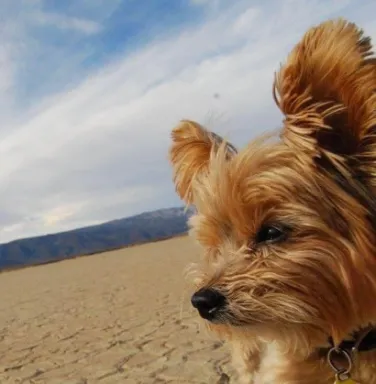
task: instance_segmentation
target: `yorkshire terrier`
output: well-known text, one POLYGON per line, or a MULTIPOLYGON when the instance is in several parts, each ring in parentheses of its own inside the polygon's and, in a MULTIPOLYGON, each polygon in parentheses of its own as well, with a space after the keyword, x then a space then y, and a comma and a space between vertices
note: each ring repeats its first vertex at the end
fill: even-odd
POLYGON ((239 374, 239 384, 319 384, 345 383, 376 384, 376 91, 376 61, 373 57, 371 40, 354 24, 341 19, 328 21, 309 29, 292 51, 276 75, 273 90, 274 99, 284 116, 283 126, 277 135, 270 134, 257 139, 241 150, 193 121, 184 121, 173 130, 170 154, 177 194, 187 203, 196 207, 196 213, 190 220, 191 233, 202 247, 204 255, 197 269, 196 290, 190 301, 211 329, 230 342, 235 366, 239 374))

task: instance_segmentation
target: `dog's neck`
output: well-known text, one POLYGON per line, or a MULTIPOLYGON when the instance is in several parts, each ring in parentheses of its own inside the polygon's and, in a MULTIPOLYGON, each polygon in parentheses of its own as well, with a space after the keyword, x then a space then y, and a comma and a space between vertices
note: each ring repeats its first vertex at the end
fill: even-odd
MULTIPOLYGON (((338 346, 339 349, 344 350, 350 352, 355 346, 358 352, 365 352, 370 351, 376 349, 376 327, 372 327, 362 339, 358 346, 357 344, 362 336, 365 330, 364 328, 359 330, 352 333, 348 339, 344 339, 338 346)), ((320 357, 326 357, 328 354, 330 349, 334 347, 333 338, 329 337, 328 341, 330 345, 329 347, 322 347, 318 349, 318 353, 320 357)))

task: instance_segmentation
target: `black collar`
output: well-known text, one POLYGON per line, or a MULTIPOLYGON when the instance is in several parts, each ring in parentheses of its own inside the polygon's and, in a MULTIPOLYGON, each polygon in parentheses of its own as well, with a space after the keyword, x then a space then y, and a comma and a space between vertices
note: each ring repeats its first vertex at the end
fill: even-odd
MULTIPOLYGON (((371 350, 376 349, 376 328, 372 328, 363 339, 359 345, 357 349, 358 352, 366 352, 371 350)), ((364 330, 365 329, 354 332, 350 339, 346 339, 342 341, 338 347, 343 350, 350 352, 357 342, 359 338, 364 330)), ((320 357, 326 357, 330 349, 334 347, 333 339, 330 337, 328 341, 330 345, 329 347, 325 347, 319 348, 318 352, 320 357)))

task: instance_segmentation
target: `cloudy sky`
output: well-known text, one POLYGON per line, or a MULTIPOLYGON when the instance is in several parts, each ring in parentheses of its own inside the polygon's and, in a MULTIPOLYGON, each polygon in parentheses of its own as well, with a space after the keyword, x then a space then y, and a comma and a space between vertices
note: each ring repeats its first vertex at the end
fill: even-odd
POLYGON ((239 146, 257 134, 278 127, 282 118, 273 103, 271 93, 273 74, 290 49, 309 26, 331 17, 343 16, 362 25, 368 34, 376 38, 375 5, 369 0, 236 0, 0 0, 1 29, 0 36, 0 242, 84 226, 159 208, 180 205, 173 188, 167 157, 170 130, 182 118, 194 119, 227 136, 239 146))

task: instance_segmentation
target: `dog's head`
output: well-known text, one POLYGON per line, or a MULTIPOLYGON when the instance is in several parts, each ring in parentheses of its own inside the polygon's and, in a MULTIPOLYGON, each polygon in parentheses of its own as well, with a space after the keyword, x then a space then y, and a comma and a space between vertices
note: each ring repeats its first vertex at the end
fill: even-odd
POLYGON ((376 319, 376 307, 372 304, 376 296, 376 114, 376 77, 375 62, 370 56, 371 42, 352 24, 339 20, 326 22, 308 31, 277 74, 274 89, 275 100, 285 117, 280 137, 269 136, 257 139, 240 151, 193 121, 183 121, 172 133, 173 143, 170 152, 177 192, 184 201, 196 207, 197 213, 190 221, 192 233, 205 250, 197 281, 197 291, 191 301, 203 317, 222 328, 235 329, 294 329, 331 335, 337 341, 354 328, 376 319))

